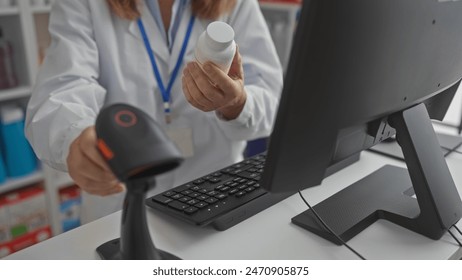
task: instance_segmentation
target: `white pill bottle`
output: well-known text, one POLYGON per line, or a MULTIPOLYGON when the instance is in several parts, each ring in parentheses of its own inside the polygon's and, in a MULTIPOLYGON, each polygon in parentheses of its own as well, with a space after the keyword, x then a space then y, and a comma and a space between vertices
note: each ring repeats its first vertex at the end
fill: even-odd
POLYGON ((235 34, 233 28, 225 22, 216 21, 209 24, 204 32, 199 37, 195 50, 195 57, 197 62, 202 65, 207 62, 211 62, 220 68, 223 72, 228 73, 236 51, 236 44, 234 40, 234 36, 235 34))

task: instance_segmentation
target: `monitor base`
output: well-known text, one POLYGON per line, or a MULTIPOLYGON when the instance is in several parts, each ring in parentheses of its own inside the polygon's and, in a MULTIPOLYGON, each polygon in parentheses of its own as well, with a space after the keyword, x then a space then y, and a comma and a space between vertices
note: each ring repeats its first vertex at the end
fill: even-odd
MULTIPOLYGON (((318 214, 331 229, 340 237, 345 241, 349 240, 380 218, 393 221, 394 215, 400 215, 412 219, 416 217, 421 213, 416 199, 412 197, 413 193, 412 184, 406 169, 393 166, 387 165, 323 201, 313 207, 318 214), (395 214, 391 213, 392 210, 395 214)), ((337 238, 324 228, 310 209, 292 218, 293 223, 314 233, 338 245, 342 244, 337 238)))

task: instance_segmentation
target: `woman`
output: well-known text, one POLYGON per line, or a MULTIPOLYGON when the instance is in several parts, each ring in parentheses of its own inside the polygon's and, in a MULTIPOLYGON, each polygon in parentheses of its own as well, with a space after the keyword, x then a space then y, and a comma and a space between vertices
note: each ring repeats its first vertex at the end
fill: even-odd
POLYGON ((138 107, 152 116, 178 145, 187 159, 178 169, 157 178, 156 193, 170 188, 241 160, 246 141, 252 139, 269 135, 274 119, 282 86, 282 71, 266 25, 256 0, 112 0, 102 1, 80 0, 59 0, 53 7, 49 26, 52 42, 38 76, 37 85, 28 104, 26 134, 39 158, 52 167, 67 172, 84 191, 82 213, 82 221, 90 221, 108 214, 121 208, 124 187, 114 176, 96 149, 94 122, 101 107, 108 104, 125 103, 138 107), (204 66, 205 72, 194 62, 194 49, 197 39, 211 21, 223 20, 233 27, 236 35, 235 40, 239 47, 230 70, 227 74, 210 64, 204 66), (170 92, 160 91, 161 85, 165 88, 171 79, 173 84, 170 92), (179 56, 184 45, 185 51, 184 57, 179 56), (170 113, 165 110, 165 103, 170 107, 170 113), (158 68, 158 77, 154 73, 153 68, 158 68), (174 74, 176 69, 180 75, 176 78, 174 74))

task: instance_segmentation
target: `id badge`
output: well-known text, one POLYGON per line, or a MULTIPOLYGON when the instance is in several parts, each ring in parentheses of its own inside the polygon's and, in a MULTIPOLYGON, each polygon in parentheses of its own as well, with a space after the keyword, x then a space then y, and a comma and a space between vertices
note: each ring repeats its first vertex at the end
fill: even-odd
POLYGON ((192 129, 190 128, 171 128, 167 129, 166 133, 170 139, 174 142, 179 149, 183 156, 183 157, 188 158, 194 156, 194 149, 193 140, 192 129))

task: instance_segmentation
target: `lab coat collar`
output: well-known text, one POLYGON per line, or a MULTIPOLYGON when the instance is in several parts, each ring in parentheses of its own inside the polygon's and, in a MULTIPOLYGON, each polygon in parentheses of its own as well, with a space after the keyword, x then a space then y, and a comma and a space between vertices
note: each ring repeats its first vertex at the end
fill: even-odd
MULTIPOLYGON (((181 36, 175 40, 170 54, 168 47, 161 34, 161 31, 152 16, 147 6, 144 5, 140 7, 141 17, 147 33, 153 51, 156 55, 157 62, 168 64, 169 74, 173 72, 184 40, 184 34, 186 34, 191 13, 191 6, 187 4, 177 32, 177 34, 181 36)), ((197 28, 200 24, 200 20, 196 18, 195 22, 187 48, 185 58, 186 59, 188 53, 195 48, 195 43, 201 32, 201 28, 197 28)), ((140 44, 144 44, 137 22, 136 20, 129 23, 129 32, 139 40, 140 44)), ((189 0, 186 2, 189 4, 189 0)))
MULTIPOLYGON (((169 50, 167 45, 164 41, 161 31, 155 22, 147 6, 143 4, 140 8, 141 16, 142 21, 144 26, 153 51, 156 55, 156 60, 159 62, 168 63, 170 55, 169 50)), ((136 20, 132 20, 129 25, 129 32, 139 40, 140 44, 144 44, 143 39, 141 34, 136 20)))
MULTIPOLYGON (((184 40, 184 37, 187 32, 187 30, 191 15, 191 7, 189 4, 185 9, 183 16, 179 25, 177 33, 178 38, 176 38, 172 47, 171 54, 169 61, 169 72, 172 72, 176 64, 178 58, 181 51, 184 40)), ((188 53, 195 48, 195 44, 199 36, 201 31, 198 27, 200 24, 200 20, 196 17, 195 21, 188 44, 186 50, 185 59, 184 63, 187 63, 186 58, 188 53)))

